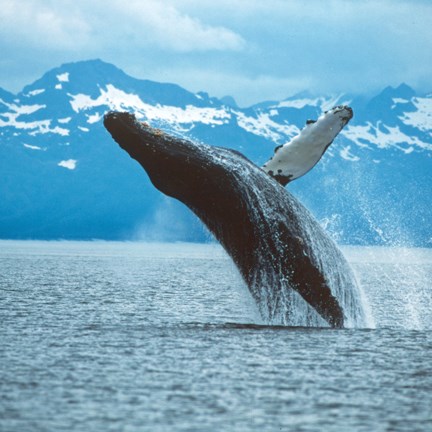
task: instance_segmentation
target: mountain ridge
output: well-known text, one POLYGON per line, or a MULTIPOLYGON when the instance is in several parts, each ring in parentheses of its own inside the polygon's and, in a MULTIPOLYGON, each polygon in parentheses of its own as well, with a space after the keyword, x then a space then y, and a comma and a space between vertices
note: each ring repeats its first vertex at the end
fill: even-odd
POLYGON ((132 111, 141 119, 168 132, 185 138, 235 148, 260 165, 271 156, 274 147, 294 137, 309 118, 315 118, 334 104, 349 103, 354 107, 354 119, 342 132, 314 170, 290 186, 338 241, 350 244, 397 244, 432 245, 430 218, 432 151, 432 98, 426 94, 418 94, 406 84, 387 88, 372 98, 350 95, 315 95, 305 92, 277 101, 265 102, 241 109, 229 99, 217 99, 204 92, 192 93, 175 84, 136 79, 111 64, 98 59, 61 65, 49 71, 15 95, 0 88, 0 167, 4 177, 0 181, 0 238, 104 238, 127 239, 139 237, 157 239, 160 231, 162 240, 204 241, 209 237, 178 203, 171 203, 152 189, 143 173, 128 160, 109 138, 101 122, 104 113, 111 109, 132 111), (178 227, 174 230, 161 229, 164 222, 178 227))

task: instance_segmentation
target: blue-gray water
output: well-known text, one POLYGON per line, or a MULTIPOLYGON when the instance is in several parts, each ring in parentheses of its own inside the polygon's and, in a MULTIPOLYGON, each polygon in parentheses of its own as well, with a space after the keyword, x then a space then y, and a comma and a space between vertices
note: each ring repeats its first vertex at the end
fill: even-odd
POLYGON ((155 245, 132 243, 78 242, 17 242, 1 241, 0 248, 0 431, 281 431, 431 431, 432 425, 432 250, 412 249, 348 248, 344 250, 354 268, 368 297, 376 328, 341 330, 261 326, 252 301, 234 266, 217 245, 155 245))

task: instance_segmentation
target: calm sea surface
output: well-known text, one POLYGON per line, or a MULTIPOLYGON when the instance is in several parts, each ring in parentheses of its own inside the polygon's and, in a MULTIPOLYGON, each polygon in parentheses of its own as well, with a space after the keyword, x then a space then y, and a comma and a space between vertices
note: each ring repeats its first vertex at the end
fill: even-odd
POLYGON ((345 252, 353 266, 368 298, 376 328, 335 330, 330 329, 273 327, 261 324, 254 305, 235 268, 220 247, 213 245, 121 243, 102 242, 22 242, 0 241, 0 432, 67 431, 414 431, 432 431, 432 249, 345 248, 345 252))

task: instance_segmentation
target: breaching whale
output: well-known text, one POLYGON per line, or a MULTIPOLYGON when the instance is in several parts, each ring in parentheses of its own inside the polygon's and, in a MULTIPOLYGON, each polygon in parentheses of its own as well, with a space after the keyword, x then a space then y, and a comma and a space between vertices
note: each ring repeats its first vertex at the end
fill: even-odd
POLYGON ((189 141, 171 136, 138 121, 133 114, 123 112, 108 112, 104 118, 104 125, 118 144, 144 168, 154 186, 165 194, 181 201, 195 213, 214 235, 236 264, 258 306, 263 317, 269 322, 292 323, 293 308, 288 305, 297 302, 307 303, 305 313, 316 315, 315 311, 319 314, 317 323, 339 328, 345 325, 362 325, 364 318, 359 307, 359 288, 350 267, 336 245, 326 234, 308 210, 274 178, 237 151, 189 141))

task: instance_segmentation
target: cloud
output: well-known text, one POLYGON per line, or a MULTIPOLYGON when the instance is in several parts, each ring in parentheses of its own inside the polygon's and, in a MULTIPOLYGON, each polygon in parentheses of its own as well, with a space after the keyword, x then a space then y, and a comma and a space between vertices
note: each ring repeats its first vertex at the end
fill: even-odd
POLYGON ((203 90, 218 96, 231 94, 243 105, 267 99, 281 98, 305 89, 321 92, 372 92, 388 85, 396 85, 403 81, 431 90, 432 54, 428 42, 432 37, 430 22, 432 3, 422 0, 383 0, 379 1, 329 0, 310 0, 307 4, 302 0, 245 0, 235 2, 231 0, 206 1, 198 0, 132 0, 125 2, 118 0, 64 0, 57 2, 46 0, 2 0, 0 11, 0 52, 0 86, 19 89, 48 69, 65 62, 99 57, 115 64, 136 77, 175 82, 191 90, 203 90))
POLYGON ((204 91, 218 97, 222 97, 228 95, 233 95, 240 106, 249 106, 259 101, 270 100, 281 100, 297 92, 301 89, 309 88, 314 84, 314 80, 312 76, 303 75, 295 76, 276 76, 269 74, 247 74, 240 71, 216 70, 210 68, 195 66, 197 67, 175 67, 157 71, 153 78, 159 77, 159 80, 177 83, 189 90, 193 92, 204 91))
POLYGON ((0 28, 0 36, 3 40, 3 45, 6 41, 14 47, 21 46, 34 46, 43 47, 46 49, 73 49, 78 45, 82 45, 89 41, 91 28, 82 16, 77 8, 68 8, 69 2, 65 3, 67 12, 59 8, 50 7, 42 2, 27 0, 23 0, 18 2, 13 0, 3 0, 0 9, 0 20, 2 24, 0 28))
POLYGON ((2 23, 0 33, 4 38, 10 35, 9 42, 16 41, 38 47, 74 49, 110 46, 115 48, 118 43, 124 44, 123 49, 127 49, 128 38, 131 45, 142 47, 153 46, 181 52, 216 50, 241 50, 246 43, 240 35, 223 26, 206 25, 203 21, 176 9, 173 5, 154 0, 129 0, 126 4, 123 0, 100 1, 89 2, 81 0, 54 2, 31 0, 3 0, 0 10, 0 19, 2 23))
POLYGON ((214 26, 206 25, 200 20, 188 14, 182 13, 173 6, 164 2, 149 0, 144 1, 129 0, 126 7, 123 0, 117 0, 111 4, 118 14, 123 14, 128 23, 128 27, 132 27, 140 35, 142 44, 151 42, 162 47, 182 52, 216 50, 241 50, 246 43, 241 36, 224 26, 214 26))

